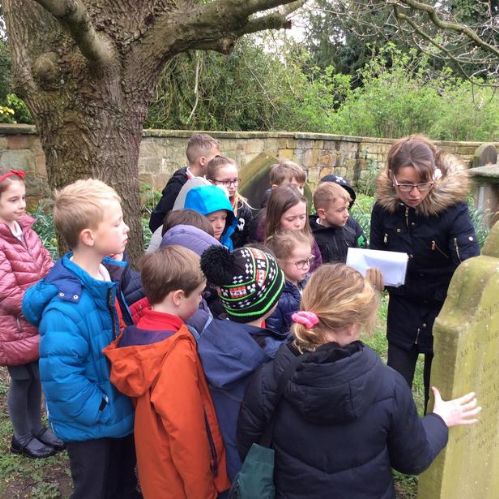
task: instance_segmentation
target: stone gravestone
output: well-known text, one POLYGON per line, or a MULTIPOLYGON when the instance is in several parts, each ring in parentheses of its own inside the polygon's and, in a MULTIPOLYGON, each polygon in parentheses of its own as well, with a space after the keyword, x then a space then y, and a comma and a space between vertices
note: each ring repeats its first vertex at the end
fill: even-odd
POLYGON ((434 325, 435 355, 432 367, 431 384, 439 388, 445 400, 460 396, 475 390, 481 410, 479 424, 450 428, 448 445, 440 454, 428 470, 419 477, 418 499, 497 499, 499 495, 499 223, 496 223, 489 235, 481 255, 466 261, 459 266, 452 280, 446 301, 434 325))

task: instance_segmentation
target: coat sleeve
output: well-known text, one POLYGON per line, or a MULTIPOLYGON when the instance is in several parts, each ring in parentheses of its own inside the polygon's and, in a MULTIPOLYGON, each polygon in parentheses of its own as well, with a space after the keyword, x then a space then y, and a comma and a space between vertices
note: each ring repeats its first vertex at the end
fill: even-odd
POLYGON ((446 445, 448 436, 448 428, 440 417, 434 414, 430 414, 420 419, 410 390, 402 376, 397 376, 395 391, 395 409, 387 440, 391 466, 398 471, 407 474, 418 474, 424 471, 432 462, 438 454, 446 445))
POLYGON ((158 227, 160 227, 163 223, 165 215, 172 209, 176 199, 182 187, 182 182, 177 181, 173 176, 162 191, 162 196, 156 207, 154 209, 151 214, 149 225, 150 230, 154 233, 158 227))
POLYGON ((452 223, 449 233, 449 248, 452 259, 455 264, 459 265, 462 261, 480 254, 480 250, 473 224, 470 217, 468 206, 464 203, 459 203, 457 207, 457 214, 452 223))
MULTIPOLYGON (((243 401, 240 408, 237 431, 237 444, 239 453, 242 460, 245 458, 252 444, 259 442, 265 430, 266 425, 270 419, 271 411, 269 404, 265 397, 264 380, 264 369, 267 367, 264 365, 253 374, 248 384, 243 401)), ((272 362, 267 365, 272 367, 272 362)))
POLYGON ((23 294, 23 291, 17 282, 15 274, 12 270, 11 264, 2 250, 0 250, 0 301, 2 309, 8 313, 16 316, 20 314, 23 294))
POLYGON ((375 204, 372 211, 371 215, 370 228, 369 247, 370 249, 381 250, 385 249, 384 237, 383 224, 383 219, 381 211, 381 207, 377 204, 375 204))
POLYGON ((362 248, 366 248, 368 245, 368 243, 363 230, 359 223, 354 219, 352 219, 352 225, 355 231, 355 247, 362 248))
POLYGON ((200 389, 196 363, 200 361, 193 346, 186 347, 177 344, 166 360, 155 388, 151 396, 151 400, 169 436, 170 448, 173 464, 182 480, 186 498, 216 498, 217 494, 210 466, 211 457, 208 440, 204 407, 200 389))
POLYGON ((91 426, 106 421, 110 416, 110 409, 107 403, 109 396, 99 388, 98 384, 88 378, 85 371, 85 366, 89 353, 89 344, 81 332, 76 321, 58 310, 52 309, 45 312, 39 328, 41 336, 40 341, 40 375, 44 392, 50 408, 50 404, 54 404, 59 412, 63 414, 66 419, 75 421, 86 426, 91 426))

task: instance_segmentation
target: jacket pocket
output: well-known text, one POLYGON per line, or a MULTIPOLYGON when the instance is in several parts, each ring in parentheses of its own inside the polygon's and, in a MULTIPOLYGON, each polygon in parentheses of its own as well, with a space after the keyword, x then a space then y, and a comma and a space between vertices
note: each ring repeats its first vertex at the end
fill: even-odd
MULTIPOLYGON (((441 249, 435 240, 432 240, 431 245, 431 247, 432 251, 436 251, 438 252, 446 258, 450 258, 450 256, 441 249)), ((456 243, 457 245, 457 240, 456 243)))

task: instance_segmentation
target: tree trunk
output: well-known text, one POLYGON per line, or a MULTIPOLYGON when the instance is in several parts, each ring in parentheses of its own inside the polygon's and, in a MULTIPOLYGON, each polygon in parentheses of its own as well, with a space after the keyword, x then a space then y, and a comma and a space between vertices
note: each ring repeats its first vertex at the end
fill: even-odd
POLYGON ((16 91, 25 101, 35 120, 45 155, 50 188, 60 188, 80 178, 95 177, 114 187, 122 198, 125 218, 131 229, 129 252, 133 262, 141 255, 143 246, 138 178, 138 157, 143 125, 154 88, 166 62, 180 52, 192 49, 211 49, 227 53, 242 34, 271 28, 290 27, 286 16, 302 4, 304 0, 213 0, 209 2, 188 0, 31 0, 3 0, 3 6, 12 57, 12 72, 16 91), (283 12, 271 12, 260 17, 253 14, 289 3, 283 12))

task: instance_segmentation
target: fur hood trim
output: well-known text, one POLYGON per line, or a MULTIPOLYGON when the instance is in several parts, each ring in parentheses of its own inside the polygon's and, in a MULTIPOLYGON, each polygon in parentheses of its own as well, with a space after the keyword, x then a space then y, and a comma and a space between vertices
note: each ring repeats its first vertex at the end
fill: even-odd
MULTIPOLYGON (((443 154, 440 159, 440 169, 443 175, 436 180, 432 189, 420 205, 415 208, 417 213, 426 216, 437 215, 452 205, 458 202, 465 201, 469 191, 470 183, 468 170, 466 170, 462 162, 456 156, 449 154, 443 154)), ((399 208, 401 201, 398 197, 394 187, 392 181, 389 177, 387 167, 378 176, 377 182, 376 199, 379 204, 390 213, 394 213, 399 208)))

